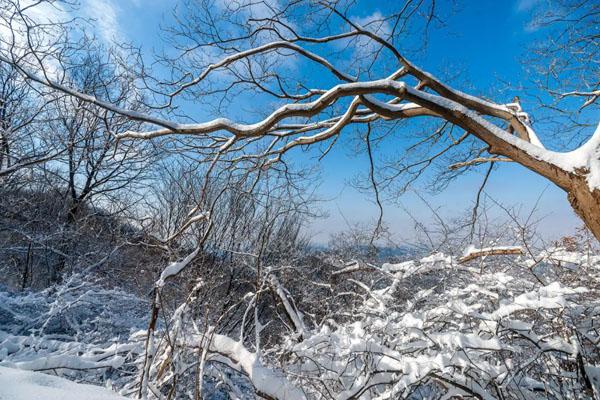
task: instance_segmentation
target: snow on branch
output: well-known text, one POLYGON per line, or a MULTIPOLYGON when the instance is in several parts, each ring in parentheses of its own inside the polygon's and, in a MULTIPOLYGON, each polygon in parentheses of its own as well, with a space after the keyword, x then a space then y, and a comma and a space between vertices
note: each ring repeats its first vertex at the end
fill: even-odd
POLYGON ((189 264, 190 264, 199 253, 200 251, 200 247, 198 247, 186 256, 183 260, 171 263, 161 272, 160 278, 156 281, 155 286, 160 288, 164 286, 166 280, 169 278, 178 274, 189 264))
POLYGON ((587 92, 581 91, 575 91, 563 93, 559 94, 560 98, 571 97, 575 96, 576 97, 587 97, 587 98, 580 108, 580 110, 594 103, 600 96, 600 90, 596 90, 587 92))
POLYGON ((230 360, 230 365, 246 374, 254 386, 258 394, 269 399, 286 400, 299 400, 306 399, 304 392, 294 385, 280 372, 263 366, 257 354, 249 351, 243 344, 223 335, 217 334, 209 336, 209 347, 210 351, 218 354, 230 360))
POLYGON ((479 157, 468 161, 451 164, 448 168, 451 170, 455 170, 469 166, 491 162, 512 162, 514 161, 508 158, 498 157, 479 157))
POLYGON ((286 311, 286 313, 292 322, 293 324, 299 339, 301 339, 305 336, 307 329, 304 323, 302 313, 298 310, 286 289, 282 286, 280 282, 275 275, 271 274, 269 278, 269 282, 273 289, 281 301, 286 311))

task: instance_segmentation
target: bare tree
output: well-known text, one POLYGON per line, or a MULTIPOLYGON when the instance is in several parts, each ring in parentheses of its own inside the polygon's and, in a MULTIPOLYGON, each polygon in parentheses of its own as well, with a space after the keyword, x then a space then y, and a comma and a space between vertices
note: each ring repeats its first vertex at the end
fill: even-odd
MULTIPOLYGON (((117 203, 121 194, 125 191, 130 202, 144 196, 136 193, 144 184, 151 172, 149 166, 154 155, 150 143, 127 143, 117 146, 116 134, 139 127, 139 123, 97 107, 76 98, 64 96, 57 101, 51 111, 56 116, 51 125, 54 131, 58 133, 64 156, 59 158, 46 169, 46 173, 51 173, 68 199, 68 219, 74 220, 78 211, 82 205, 103 199, 117 203)), ((95 49, 85 53, 73 61, 68 81, 99 98, 105 98, 116 104, 125 105, 132 109, 141 109, 142 102, 133 85, 134 76, 125 71, 121 71, 108 52, 109 56, 101 55, 105 49, 95 49)), ((108 202, 104 201, 105 209, 108 202)))
MULTIPOLYGON (((600 139, 599 129, 587 142, 571 152, 556 152, 545 147, 533 127, 530 116, 522 109, 518 99, 510 102, 494 102, 456 90, 409 60, 399 47, 398 39, 407 33, 405 27, 413 13, 426 14, 426 25, 431 21, 435 5, 415 7, 408 2, 392 15, 361 23, 352 17, 352 5, 324 1, 309 4, 294 2, 282 5, 265 2, 242 4, 215 13, 210 11, 209 2, 190 8, 190 18, 176 27, 178 36, 185 38, 180 45, 184 55, 168 61, 173 69, 174 83, 157 82, 154 86, 155 93, 166 93, 167 107, 182 96, 194 100, 218 93, 233 102, 243 97, 243 90, 261 93, 277 103, 272 112, 252 124, 221 117, 202 123, 186 123, 128 109, 52 79, 48 74, 39 73, 43 63, 34 68, 23 63, 11 53, 3 51, 0 61, 16 66, 25 78, 117 114, 145 123, 143 128, 117 134, 118 140, 169 137, 185 139, 200 154, 224 164, 265 168, 284 160, 287 153, 294 148, 320 144, 332 146, 346 126, 370 123, 391 123, 421 117, 442 119, 457 129, 452 134, 443 129, 446 144, 441 147, 432 146, 434 152, 418 164, 425 166, 457 146, 472 140, 479 144, 481 155, 467 162, 476 164, 509 159, 545 177, 565 191, 573 208, 596 237, 600 237, 600 205, 598 148, 600 139), (294 77, 285 60, 314 63, 336 79, 326 86, 306 74, 294 77), (205 57, 209 47, 221 60, 208 62, 205 70, 196 72, 185 66, 186 60, 197 61, 195 57, 205 57), (344 57, 355 57, 359 67, 355 76, 334 64, 344 57), (227 78, 211 79, 216 72, 224 72, 227 78), (198 20, 203 20, 202 28, 193 29, 198 20), (319 53, 332 53, 328 59, 319 53), (371 62, 363 68, 365 59, 371 62)), ((429 143, 439 142, 441 132, 423 139, 429 143)))
POLYGON ((52 139, 53 135, 48 133, 48 115, 47 110, 52 101, 51 99, 37 98, 35 91, 24 81, 19 73, 8 64, 2 64, 0 68, 0 179, 6 181, 6 177, 24 168, 44 163, 57 157, 61 152, 52 139), (42 132, 46 134, 36 134, 42 132))

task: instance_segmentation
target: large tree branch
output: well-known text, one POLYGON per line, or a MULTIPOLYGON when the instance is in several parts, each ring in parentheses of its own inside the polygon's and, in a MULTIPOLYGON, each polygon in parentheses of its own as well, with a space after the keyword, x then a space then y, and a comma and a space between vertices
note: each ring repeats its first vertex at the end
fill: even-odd
MULTIPOLYGON (((516 113, 506 106, 500 106, 457 92, 442 85, 435 84, 439 92, 447 93, 448 97, 428 93, 389 78, 371 81, 343 83, 332 87, 312 102, 286 104, 276 110, 263 120, 252 124, 241 124, 225 118, 218 118, 207 122, 195 124, 184 124, 160 119, 143 113, 123 109, 63 85, 38 76, 23 68, 17 67, 27 78, 129 118, 162 126, 163 129, 140 132, 126 132, 117 136, 119 139, 130 138, 149 139, 166 135, 179 134, 203 136, 220 131, 228 131, 238 138, 258 137, 268 135, 279 129, 277 124, 284 119, 300 117, 313 117, 345 96, 362 96, 361 100, 375 113, 385 118, 394 119, 425 115, 442 117, 470 132, 489 145, 491 153, 504 155, 551 179, 564 189, 568 189, 569 177, 564 167, 573 164, 565 159, 566 155, 546 150, 513 135, 482 117, 481 112, 505 119, 516 118, 516 113), (388 95, 398 98, 397 102, 382 102, 375 99, 374 94, 388 95), (415 104, 399 103, 403 99, 415 104), (470 109, 467 105, 471 105, 476 109, 470 109)), ((350 116, 356 112, 356 107, 351 107, 348 112, 329 129, 313 137, 301 138, 278 152, 284 152, 299 144, 309 144, 328 138, 337 133, 347 123, 351 122, 350 116)), ((0 55, 0 61, 9 62, 12 61, 0 55)), ((414 68, 410 63, 408 69, 414 68)))

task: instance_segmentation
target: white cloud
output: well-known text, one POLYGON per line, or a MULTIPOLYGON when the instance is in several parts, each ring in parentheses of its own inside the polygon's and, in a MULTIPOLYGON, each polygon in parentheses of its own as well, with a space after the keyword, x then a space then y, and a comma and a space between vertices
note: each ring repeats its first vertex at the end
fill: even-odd
MULTIPOLYGON (((63 9, 59 3, 50 4, 46 2, 34 5, 34 0, 24 0, 17 4, 20 9, 26 9, 23 13, 29 23, 46 23, 64 21, 69 14, 63 9)), ((7 41, 12 41, 12 34, 14 34, 14 45, 19 46, 25 44, 26 36, 26 29, 24 21, 16 14, 17 6, 13 7, 0 8, 0 31, 1 37, 7 41)))
MULTIPOLYGON (((72 19, 74 15, 94 20, 91 27, 98 35, 100 40, 108 44, 124 40, 124 35, 120 28, 119 21, 120 8, 115 4, 114 0, 82 0, 80 6, 75 9, 69 9, 62 6, 60 2, 41 2, 31 7, 30 6, 34 4, 34 0, 22 0, 20 3, 20 8, 28 7, 24 14, 35 23, 64 22, 72 19)), ((4 11, 7 15, 1 15, 0 28, 0 36, 8 41, 11 37, 11 28, 8 24, 12 24, 12 31, 16 33, 15 44, 19 45, 25 39, 18 34, 21 33, 24 35, 24 24, 17 18, 10 18, 10 14, 13 10, 7 7, 4 11)), ((51 36, 52 32, 48 30, 47 34, 51 36)), ((137 0, 129 0, 133 2, 137 0)))
POLYGON ((354 22, 364 28, 381 36, 385 37, 391 34, 392 28, 388 21, 385 18, 379 11, 375 11, 375 12, 367 16, 363 17, 359 17, 353 18, 354 22))
POLYGON ((115 41, 122 41, 124 36, 120 28, 119 21, 119 9, 112 0, 87 0, 81 4, 81 10, 85 16, 94 20, 96 29, 99 35, 101 40, 108 44, 112 43, 115 41))
POLYGON ((41 48, 51 47, 56 37, 61 32, 57 29, 52 29, 49 25, 54 22, 62 22, 69 19, 69 13, 58 3, 43 2, 38 4, 32 0, 23 0, 10 6, 0 9, 0 51, 2 55, 10 59, 12 57, 21 58, 21 63, 37 70, 44 70, 46 74, 52 77, 56 76, 59 69, 59 63, 52 57, 44 57, 41 66, 38 59, 29 54, 28 32, 27 25, 34 26, 38 24, 47 24, 43 30, 35 29, 36 34, 33 39, 34 46, 41 48), (25 9, 21 18, 17 12, 17 7, 21 10, 25 9))

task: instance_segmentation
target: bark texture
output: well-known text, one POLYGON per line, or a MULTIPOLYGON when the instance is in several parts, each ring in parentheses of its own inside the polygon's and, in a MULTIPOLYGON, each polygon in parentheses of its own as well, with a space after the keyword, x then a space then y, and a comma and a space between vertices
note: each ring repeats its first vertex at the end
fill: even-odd
POLYGON ((600 190, 596 189, 592 191, 585 180, 579 177, 573 179, 572 185, 568 193, 568 199, 572 207, 577 214, 584 222, 587 227, 600 242, 600 190))

